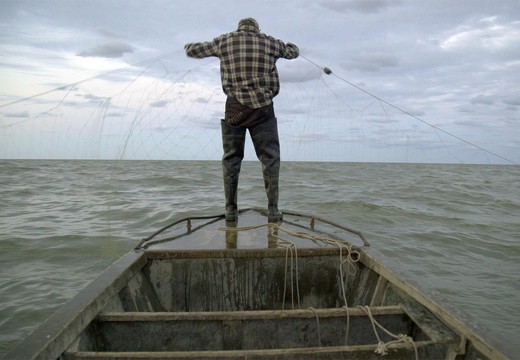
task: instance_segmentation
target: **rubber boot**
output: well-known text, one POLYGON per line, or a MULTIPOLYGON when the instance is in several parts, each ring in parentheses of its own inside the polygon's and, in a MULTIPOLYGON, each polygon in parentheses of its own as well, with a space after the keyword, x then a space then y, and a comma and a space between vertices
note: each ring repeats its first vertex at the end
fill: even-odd
POLYGON ((282 213, 280 212, 278 208, 279 187, 278 185, 279 179, 276 175, 276 177, 268 177, 264 178, 265 188, 268 200, 268 222, 277 222, 282 221, 283 217, 282 213))
POLYGON ((263 176, 268 203, 268 222, 277 222, 282 220, 282 215, 278 208, 279 186, 280 151, 277 127, 277 119, 274 117, 266 122, 249 129, 258 159, 261 160, 263 176))
POLYGON ((222 160, 222 163, 226 214, 225 212, 226 221, 237 221, 238 216, 237 193, 238 183, 242 160, 244 156, 244 151, 246 132, 245 128, 241 128, 227 125, 223 119, 221 123, 223 148, 224 152, 222 160))
POLYGON ((223 181, 224 179, 224 184, 225 202, 226 200, 225 209, 226 210, 225 215, 226 221, 237 221, 238 217, 237 194, 238 183, 238 179, 230 177, 224 176, 223 181))

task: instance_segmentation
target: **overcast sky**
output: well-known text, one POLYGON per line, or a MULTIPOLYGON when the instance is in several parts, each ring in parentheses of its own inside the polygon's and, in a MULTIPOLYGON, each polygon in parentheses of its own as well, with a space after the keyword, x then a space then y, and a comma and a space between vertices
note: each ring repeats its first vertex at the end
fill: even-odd
MULTIPOLYGON (((220 124, 225 99, 221 91, 217 59, 187 59, 183 49, 184 43, 208 40, 235 29, 241 17, 255 17, 263 32, 298 45, 302 56, 295 60, 278 60, 282 91, 275 101, 284 160, 491 163, 520 163, 520 7, 517 0, 317 0, 251 1, 65 0, 0 0, 0 158, 64 158, 219 159, 221 155, 220 124), (322 71, 323 66, 332 69, 330 76, 322 71)), ((248 144, 248 158, 255 158, 248 144)))

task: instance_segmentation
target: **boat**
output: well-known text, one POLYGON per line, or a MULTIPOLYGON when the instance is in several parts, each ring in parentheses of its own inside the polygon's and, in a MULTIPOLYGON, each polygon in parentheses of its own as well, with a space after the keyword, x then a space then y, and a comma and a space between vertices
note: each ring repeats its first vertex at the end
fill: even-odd
POLYGON ((176 220, 141 241, 128 253, 114 263, 7 354, 7 359, 208 359, 458 359, 510 359, 497 346, 490 333, 470 322, 459 312, 448 309, 436 295, 422 289, 418 282, 399 273, 396 265, 378 253, 361 232, 319 217, 285 210, 282 222, 268 224, 265 209, 241 209, 238 222, 226 222, 224 215, 187 217, 176 220))

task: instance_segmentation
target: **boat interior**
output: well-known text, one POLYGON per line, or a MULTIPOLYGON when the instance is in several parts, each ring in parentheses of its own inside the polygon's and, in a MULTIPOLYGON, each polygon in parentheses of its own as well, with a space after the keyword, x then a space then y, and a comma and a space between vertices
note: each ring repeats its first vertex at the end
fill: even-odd
POLYGON ((321 219, 294 213, 285 213, 283 222, 270 224, 262 210, 249 209, 240 213, 238 222, 228 223, 222 216, 182 219, 145 238, 129 253, 104 272, 63 310, 61 316, 76 312, 75 318, 66 324, 53 324, 57 328, 67 328, 67 334, 59 337, 60 341, 68 343, 66 351, 58 356, 64 359, 103 359, 114 358, 149 359, 213 358, 234 359, 344 359, 471 359, 488 358, 480 351, 484 346, 472 340, 447 313, 413 285, 403 280, 373 256, 368 242, 361 233, 321 219))

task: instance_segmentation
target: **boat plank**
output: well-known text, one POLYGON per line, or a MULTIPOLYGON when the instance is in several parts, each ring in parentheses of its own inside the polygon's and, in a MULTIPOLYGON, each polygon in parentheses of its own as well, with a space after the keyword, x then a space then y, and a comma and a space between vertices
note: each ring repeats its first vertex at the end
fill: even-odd
MULTIPOLYGON (((239 320, 262 319, 301 318, 315 318, 317 315, 319 318, 357 316, 367 316, 365 311, 361 308, 358 307, 354 308, 349 308, 348 311, 344 308, 318 309, 284 310, 235 311, 223 312, 125 312, 103 313, 96 318, 97 321, 170 321, 191 320, 195 321, 214 320, 239 320)), ((372 315, 393 315, 404 314, 404 310, 399 306, 383 306, 379 307, 370 307, 372 315)))
POLYGON ((133 278, 129 281, 128 285, 121 290, 119 294, 123 308, 127 311, 163 311, 163 308, 157 296, 157 295, 149 281, 149 279, 140 272, 133 278))
MULTIPOLYGON (((352 346, 317 347, 307 348, 277 349, 251 350, 203 351, 146 352, 69 352, 64 354, 64 360, 113 359, 153 360, 166 359, 235 359, 267 359, 290 360, 300 359, 313 360, 329 359, 336 360, 343 360, 347 358, 351 360, 381 360, 381 355, 375 353, 377 346, 373 345, 356 345, 352 346)), ((406 344, 390 344, 388 348, 388 353, 383 358, 387 360, 393 360, 416 359, 415 349, 411 346, 406 344)), ((444 348, 429 341, 416 343, 419 359, 444 359, 444 348)))
POLYGON ((440 321, 427 309, 417 303, 407 302, 409 303, 402 303, 401 306, 406 313, 411 318, 431 340, 441 343, 449 341, 454 342, 452 341, 460 342, 460 337, 448 327, 440 321))
MULTIPOLYGON (((98 342, 105 351, 194 351, 203 350, 210 351, 296 348, 303 347, 330 346, 369 344, 376 344, 380 341, 386 342, 396 340, 380 330, 377 338, 374 332, 372 318, 391 333, 410 336, 414 334, 420 341, 429 340, 413 323, 399 306, 390 307, 373 307, 370 318, 363 308, 341 309, 322 309, 271 311, 172 313, 111 313, 99 315, 94 324, 99 338, 98 342)), ((441 341, 450 345, 458 343, 458 337, 446 338, 441 341)))

